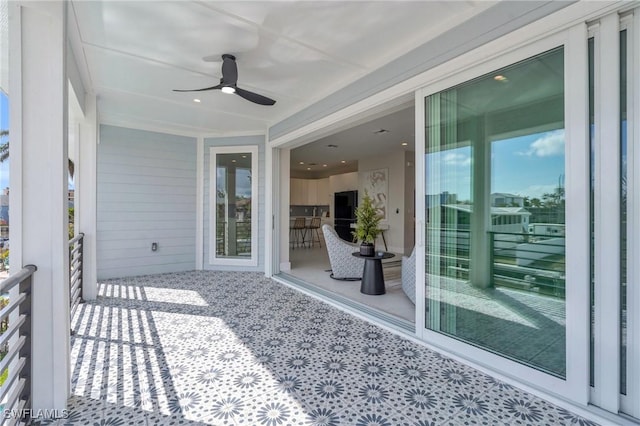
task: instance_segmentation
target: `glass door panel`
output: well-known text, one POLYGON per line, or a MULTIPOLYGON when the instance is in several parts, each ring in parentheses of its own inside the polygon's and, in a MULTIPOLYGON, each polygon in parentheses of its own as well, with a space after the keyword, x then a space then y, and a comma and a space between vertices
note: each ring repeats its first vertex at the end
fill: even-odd
POLYGON ((257 242, 256 238, 257 186, 254 177, 257 176, 255 168, 257 154, 250 149, 244 150, 239 146, 238 149, 220 148, 212 148, 212 167, 211 174, 212 188, 211 197, 213 201, 212 206, 212 224, 211 246, 212 263, 223 264, 239 264, 256 263, 257 259, 256 252, 257 242))
POLYGON ((565 212, 564 181, 565 170, 564 121, 564 48, 557 48, 425 98, 425 186, 426 284, 425 327, 561 378, 566 376, 565 285, 565 212))

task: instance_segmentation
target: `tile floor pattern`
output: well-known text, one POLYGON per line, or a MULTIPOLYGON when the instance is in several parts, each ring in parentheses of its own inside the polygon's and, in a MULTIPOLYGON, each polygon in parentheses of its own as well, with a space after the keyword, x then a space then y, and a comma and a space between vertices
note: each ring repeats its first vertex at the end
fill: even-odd
POLYGON ((198 271, 102 281, 99 299, 82 305, 73 321, 72 355, 73 371, 69 417, 52 423, 64 425, 263 425, 267 426, 320 425, 394 426, 401 425, 590 425, 594 423, 446 357, 361 320, 256 273, 198 271))

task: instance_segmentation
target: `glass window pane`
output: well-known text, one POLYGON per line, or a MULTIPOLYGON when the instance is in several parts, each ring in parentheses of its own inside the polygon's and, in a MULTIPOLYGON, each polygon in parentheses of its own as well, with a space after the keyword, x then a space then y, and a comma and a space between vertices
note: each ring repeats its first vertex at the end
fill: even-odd
POLYGON ((627 62, 627 31, 625 30, 620 33, 620 128, 621 180, 620 233, 621 239, 620 243, 621 263, 620 267, 621 279, 621 309, 620 313, 621 331, 620 375, 621 379, 620 388, 620 392, 626 395, 627 389, 626 383, 627 367, 627 322, 626 318, 627 306, 627 62))
POLYGON ((251 230, 251 215, 252 187, 251 182, 252 162, 251 153, 234 153, 232 154, 216 154, 216 161, 216 257, 244 259, 251 258, 252 235, 251 230))
POLYGON ((426 130, 426 226, 427 244, 426 269, 426 327, 560 377, 565 377, 565 312, 564 77, 563 48, 553 50, 425 98, 426 130))

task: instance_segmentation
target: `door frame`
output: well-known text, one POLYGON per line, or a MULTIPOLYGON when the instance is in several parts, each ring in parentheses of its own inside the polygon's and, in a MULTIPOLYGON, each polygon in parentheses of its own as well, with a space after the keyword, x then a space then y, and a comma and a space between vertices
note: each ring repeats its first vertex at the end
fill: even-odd
MULTIPOLYGON (((416 262, 417 289, 416 318, 416 333, 420 339, 453 354, 477 364, 560 397, 586 406, 589 401, 589 308, 589 288, 579 283, 589 283, 590 272, 589 265, 583 261, 589 256, 589 191, 588 107, 587 26, 584 22, 560 32, 485 60, 457 73, 448 75, 416 91, 416 194, 425 194, 425 156, 420 153, 425 153, 425 97, 560 46, 564 46, 565 124, 566 216, 572 219, 567 223, 566 256, 566 356, 567 362, 566 379, 561 379, 426 328, 425 323, 425 262, 416 262)), ((425 196, 418 196, 416 202, 416 235, 418 259, 425 259, 425 196)))

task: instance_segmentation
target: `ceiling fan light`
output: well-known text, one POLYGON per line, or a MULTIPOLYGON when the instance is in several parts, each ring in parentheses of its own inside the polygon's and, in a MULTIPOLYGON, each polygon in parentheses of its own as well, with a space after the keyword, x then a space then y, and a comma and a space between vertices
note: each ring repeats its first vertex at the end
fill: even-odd
POLYGON ((231 86, 225 86, 221 88, 222 93, 231 94, 235 93, 235 88, 231 86))

